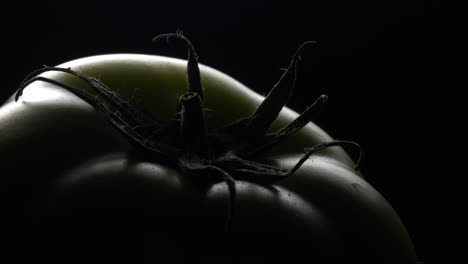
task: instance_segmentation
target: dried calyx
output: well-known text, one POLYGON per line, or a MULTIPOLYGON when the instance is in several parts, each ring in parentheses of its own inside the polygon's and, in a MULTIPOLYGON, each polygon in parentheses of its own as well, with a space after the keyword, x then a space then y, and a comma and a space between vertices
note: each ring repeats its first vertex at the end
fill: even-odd
POLYGON ((203 108, 204 96, 197 56, 194 46, 186 37, 179 33, 171 33, 157 36, 152 41, 157 41, 164 38, 177 38, 185 41, 188 46, 188 58, 187 69, 188 91, 179 98, 179 107, 174 119, 167 121, 158 120, 148 113, 141 110, 97 79, 67 68, 47 67, 35 71, 28 75, 20 86, 15 97, 17 101, 25 89, 31 82, 40 81, 51 83, 66 89, 87 102, 103 114, 108 122, 136 146, 137 151, 158 160, 167 162, 181 171, 195 177, 209 177, 212 183, 223 181, 227 184, 230 196, 226 220, 226 230, 230 230, 234 213, 234 206, 236 198, 235 180, 244 180, 266 184, 273 183, 291 176, 311 155, 322 149, 335 146, 348 146, 357 147, 360 153, 356 168, 360 162, 362 151, 357 143, 350 141, 335 141, 319 144, 308 149, 291 170, 257 161, 261 154, 270 149, 273 145, 286 139, 308 124, 317 105, 326 102, 327 98, 324 94, 288 125, 273 133, 266 133, 278 116, 281 110, 287 103, 295 85, 297 64, 304 49, 315 43, 310 41, 302 44, 295 53, 289 66, 261 104, 253 114, 221 128, 208 129, 205 124, 203 108), (73 75, 87 82, 96 92, 97 96, 53 79, 37 75, 49 71, 57 71, 73 75))

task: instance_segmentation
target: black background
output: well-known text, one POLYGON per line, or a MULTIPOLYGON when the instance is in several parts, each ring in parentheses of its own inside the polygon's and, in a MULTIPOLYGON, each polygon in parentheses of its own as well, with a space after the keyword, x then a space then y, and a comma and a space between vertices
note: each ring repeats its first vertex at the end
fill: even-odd
POLYGON ((14 91, 21 80, 27 73, 44 65, 54 65, 80 57, 99 54, 124 52, 157 54, 186 58, 185 46, 179 42, 152 44, 150 39, 158 34, 183 30, 196 46, 201 62, 227 73, 260 93, 265 93, 277 80, 295 50, 305 40, 316 40, 318 44, 304 53, 301 60, 297 88, 289 107, 300 112, 319 95, 328 93, 330 100, 317 123, 336 138, 358 141, 367 152, 363 169, 368 181, 388 199, 400 215, 414 241, 420 258, 429 263, 438 254, 452 259, 456 252, 451 236, 457 232, 451 223, 458 211, 454 202, 464 195, 456 190, 464 175, 454 170, 457 160, 452 147, 464 141, 455 135, 457 123, 463 123, 462 105, 457 99, 466 85, 463 78, 467 46, 464 37, 466 31, 463 8, 444 6, 437 1, 349 1, 339 0, 272 3, 268 1, 234 2, 181 2, 153 1, 149 3, 96 2, 92 3, 76 2, 15 4, 3 8, 2 43, 3 84, 0 88, 0 97, 2 101, 14 91), (451 249, 445 253, 431 249, 449 244, 451 249))

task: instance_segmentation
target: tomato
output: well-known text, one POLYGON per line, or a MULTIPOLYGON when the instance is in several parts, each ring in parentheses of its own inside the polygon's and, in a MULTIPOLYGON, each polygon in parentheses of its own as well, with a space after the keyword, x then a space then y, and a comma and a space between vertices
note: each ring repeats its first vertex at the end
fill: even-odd
MULTIPOLYGON (((12 248, 33 253, 34 257, 67 262, 100 258, 104 261, 117 260, 127 257, 131 260, 170 262, 187 261, 242 263, 296 263, 306 257, 308 263, 331 263, 340 261, 370 263, 416 263, 417 259, 410 237, 394 209, 354 168, 355 164, 341 146, 346 144, 326 145, 334 139, 312 122, 265 151, 258 151, 250 161, 275 171, 263 178, 258 171, 250 172, 245 162, 229 164, 229 151, 218 147, 218 141, 199 156, 190 154, 197 152, 204 137, 185 144, 178 134, 193 138, 199 122, 186 123, 190 129, 171 130, 158 144, 184 147, 175 163, 151 152, 154 148, 141 151, 140 141, 131 138, 118 127, 128 124, 118 119, 111 125, 108 116, 119 117, 129 115, 123 109, 106 105, 102 110, 91 102, 99 97, 88 83, 67 71, 71 71, 95 78, 139 111, 137 119, 184 123, 181 113, 186 105, 179 106, 181 100, 193 100, 187 96, 187 61, 163 56, 132 54, 111 54, 83 58, 60 64, 56 70, 46 70, 39 75, 53 81, 35 80, 27 85, 18 100, 13 95, 0 109, 0 159, 2 163, 2 193, 12 248), (64 88, 64 84, 92 96, 86 99, 64 88), (323 150, 310 152, 305 158, 304 147, 324 146, 323 150), (283 177, 288 171, 294 168, 294 173, 283 177), (145 119, 149 112, 152 119, 145 119)), ((202 91, 192 93, 203 99, 203 113, 207 131, 217 131, 255 112, 265 99, 229 76, 207 66, 200 65, 202 91)), ((283 106, 267 133, 271 135, 295 120, 300 115, 283 106)), ((244 136, 226 139, 210 138, 240 149, 251 149, 257 142, 243 140, 244 136)), ((152 135, 145 135, 145 142, 152 139, 152 135)), ((153 127, 153 123, 138 124, 153 127)))

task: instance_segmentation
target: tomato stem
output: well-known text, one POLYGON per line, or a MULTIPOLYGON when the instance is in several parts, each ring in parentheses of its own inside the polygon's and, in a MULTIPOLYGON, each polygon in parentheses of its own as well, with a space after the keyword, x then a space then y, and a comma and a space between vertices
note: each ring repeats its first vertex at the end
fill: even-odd
POLYGON ((281 77, 271 90, 253 115, 249 117, 249 126, 252 132, 257 134, 257 136, 263 136, 278 116, 283 107, 286 105, 290 98, 295 86, 297 70, 297 65, 301 55, 305 48, 310 46, 316 43, 313 41, 309 41, 303 43, 296 51, 288 67, 281 77))
POLYGON ((179 98, 179 107, 174 119, 169 122, 158 120, 148 113, 141 110, 117 93, 98 80, 67 68, 49 67, 37 70, 27 76, 21 84, 14 99, 18 100, 26 86, 35 81, 49 82, 68 90, 87 102, 103 114, 107 121, 133 143, 136 149, 160 162, 164 159, 181 171, 186 172, 195 178, 200 176, 224 181, 228 188, 229 200, 226 224, 228 232, 231 228, 234 214, 236 195, 235 180, 240 179, 260 183, 271 183, 289 177, 298 170, 311 155, 323 149, 338 146, 353 146, 360 150, 357 167, 362 157, 362 148, 352 141, 335 141, 322 143, 310 148, 292 168, 288 169, 256 161, 262 152, 292 135, 308 124, 317 105, 327 101, 327 97, 322 95, 292 122, 275 133, 267 134, 268 130, 288 101, 295 86, 297 64, 304 49, 316 42, 311 41, 303 43, 296 51, 287 69, 259 107, 252 115, 236 121, 222 128, 209 129, 206 127, 203 109, 204 97, 197 57, 194 46, 188 39, 179 33, 158 35, 152 41, 174 37, 184 40, 188 46, 187 76, 188 91, 179 98), (72 75, 85 81, 94 89, 98 96, 49 78, 37 75, 48 71, 58 71, 72 75))
POLYGON ((290 136, 294 135, 298 131, 306 125, 312 120, 312 116, 317 113, 317 107, 321 104, 325 104, 328 100, 328 96, 322 94, 315 102, 304 111, 295 119, 291 123, 277 131, 273 133, 264 136, 264 143, 257 145, 252 149, 245 154, 253 157, 254 156, 263 151, 264 151, 273 146, 277 143, 284 140, 290 136))
POLYGON ((171 38, 177 38, 181 39, 187 43, 188 47, 187 70, 187 74, 188 88, 189 92, 193 92, 198 94, 203 102, 204 98, 204 94, 201 82, 199 66, 198 65, 198 56, 195 50, 194 46, 190 40, 180 33, 169 33, 163 34, 157 36, 153 38, 153 42, 156 42, 164 38, 168 40, 171 38))
POLYGON ((180 115, 180 127, 181 139, 183 142, 186 151, 197 153, 204 153, 206 144, 206 131, 204 115, 202 107, 202 102, 200 96, 196 93, 192 92, 188 92, 180 97, 181 108, 180 115))

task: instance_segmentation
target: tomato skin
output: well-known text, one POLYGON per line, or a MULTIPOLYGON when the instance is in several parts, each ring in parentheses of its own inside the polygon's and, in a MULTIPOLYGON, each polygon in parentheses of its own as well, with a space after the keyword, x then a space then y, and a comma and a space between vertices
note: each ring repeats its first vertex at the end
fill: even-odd
MULTIPOLYGON (((339 235, 329 220, 320 210, 297 195, 278 186, 271 189, 253 183, 238 181, 236 207, 237 211, 230 236, 231 242, 223 239, 228 197, 225 185, 221 183, 210 186, 201 186, 177 171, 151 162, 135 162, 123 154, 101 157, 83 164, 63 176, 52 189, 50 196, 37 207, 39 212, 34 222, 41 223, 39 229, 53 230, 59 236, 64 223, 74 226, 80 233, 73 233, 74 239, 81 242, 91 233, 106 243, 113 243, 107 239, 108 233, 117 232, 118 236, 112 238, 125 245, 130 240, 143 240, 156 248, 160 247, 160 241, 174 245, 179 251, 196 251, 208 255, 224 255, 227 249, 219 248, 219 242, 231 246, 233 251, 249 256, 261 256, 272 250, 282 250, 285 254, 276 254, 274 258, 287 257, 291 260, 303 255, 290 256, 291 247, 316 247, 315 259, 337 259, 334 250, 341 247, 339 235), (174 238, 183 238, 183 241, 174 241, 174 238)), ((86 250, 92 250, 92 246, 88 246, 86 250)), ((174 248, 167 248, 171 253, 174 248)))
MULTIPOLYGON (((306 201, 313 201, 323 209, 323 213, 329 216, 338 229, 339 233, 345 237, 344 242, 347 245, 357 244, 349 254, 350 259, 363 259, 363 252, 365 252, 365 258, 382 263, 417 263, 413 245, 398 215, 384 197, 363 179, 356 176, 355 172, 347 168, 330 163, 327 157, 318 157, 310 160, 303 165, 296 175, 280 184, 286 188, 301 194, 306 201), (385 261, 381 257, 385 255, 385 261)), ((298 157, 290 156, 279 158, 278 163, 286 165, 291 164, 298 157)))
MULTIPOLYGON (((61 237, 60 228, 69 229, 79 241, 101 229, 104 241, 118 247, 109 237, 122 242, 114 232, 145 241, 137 244, 143 247, 156 238, 170 240, 177 234, 187 240, 184 244, 197 243, 190 238, 205 239, 208 235, 212 237, 210 245, 224 252, 217 241, 222 241, 222 232, 226 213, 227 189, 223 183, 206 186, 196 185, 197 181, 154 161, 141 160, 133 158, 130 144, 107 123, 90 105, 61 88, 50 84, 35 82, 25 89, 23 96, 15 103, 11 97, 0 110, 0 158, 4 162, 3 191, 13 207, 22 207, 18 214, 31 216, 27 223, 42 231, 44 226, 56 231, 57 236, 61 237), (135 228, 146 235, 136 236, 135 228)), ((385 199, 352 169, 353 163, 341 148, 331 148, 318 155, 312 156, 295 175, 268 188, 254 183, 237 181, 236 214, 233 223, 233 236, 230 241, 236 249, 251 253, 280 252, 283 248, 270 241, 292 237, 291 246, 303 248, 318 260, 359 260, 363 263, 417 263, 414 249, 404 226, 398 216, 385 199), (237 240, 250 246, 238 246, 237 240)), ((129 54, 90 57, 62 64, 97 78, 128 98, 134 95, 138 105, 162 119, 170 119, 175 112, 178 96, 185 91, 185 61, 165 57, 129 54)), ((261 101, 261 97, 230 77, 207 67, 201 67, 202 79, 205 89, 208 127, 218 127, 252 113, 261 101)), ((289 168, 300 158, 303 148, 333 139, 311 122, 298 133, 270 152, 267 157, 272 162, 289 168)), ((50 77, 87 90, 85 84, 61 73, 45 73, 50 77)), ((285 108, 274 126, 278 128, 291 121, 298 115, 285 108)), ((287 253, 284 260, 295 258, 287 253)))

